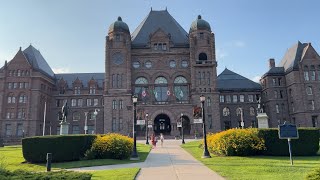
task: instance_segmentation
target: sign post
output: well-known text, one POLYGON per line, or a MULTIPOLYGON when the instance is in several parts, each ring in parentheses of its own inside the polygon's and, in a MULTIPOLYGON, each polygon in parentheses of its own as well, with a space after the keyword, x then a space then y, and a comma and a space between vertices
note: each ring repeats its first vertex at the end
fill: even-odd
POLYGON ((291 165, 293 165, 292 153, 291 146, 291 139, 298 139, 299 137, 298 131, 296 125, 291 124, 287 124, 285 121, 283 125, 279 125, 279 139, 287 139, 288 141, 289 152, 291 165))

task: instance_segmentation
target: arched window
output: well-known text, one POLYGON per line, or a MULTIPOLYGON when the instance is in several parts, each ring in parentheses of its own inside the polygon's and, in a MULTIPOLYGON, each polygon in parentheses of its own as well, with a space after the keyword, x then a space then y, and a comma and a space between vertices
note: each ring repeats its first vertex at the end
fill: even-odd
POLYGON ((176 101, 181 102, 190 100, 189 99, 189 90, 186 78, 182 76, 179 76, 175 78, 174 83, 174 94, 176 98, 176 101))
POLYGON ((230 111, 229 108, 225 107, 223 110, 223 116, 229 116, 230 115, 230 111))
POLYGON ((80 113, 78 112, 74 112, 73 115, 73 121, 79 121, 80 119, 80 113))
POLYGON ((255 111, 254 107, 250 107, 250 114, 251 116, 255 116, 255 111))
POLYGON ((167 79, 163 77, 158 77, 157 79, 156 77, 155 83, 154 96, 156 101, 161 103, 162 102, 166 102, 168 99, 168 97, 171 93, 168 89, 167 79))
POLYGON ((144 77, 140 77, 136 79, 135 82, 134 94, 138 96, 138 101, 146 101, 148 96, 148 80, 144 77))
POLYGON ((8 97, 7 101, 8 99, 8 103, 15 103, 15 97, 13 93, 10 93, 8 96, 8 97))
POLYGON ((19 103, 26 103, 27 101, 27 96, 25 94, 21 94, 19 97, 19 103))
POLYGON ((239 116, 240 116, 242 112, 242 108, 238 107, 236 110, 236 115, 239 116))
POLYGON ((207 56, 206 53, 200 53, 199 56, 199 60, 207 60, 207 56))

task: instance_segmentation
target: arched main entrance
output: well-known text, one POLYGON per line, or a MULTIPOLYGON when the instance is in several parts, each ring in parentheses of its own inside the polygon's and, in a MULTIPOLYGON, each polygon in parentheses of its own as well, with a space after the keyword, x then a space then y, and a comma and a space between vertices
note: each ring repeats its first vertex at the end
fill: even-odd
POLYGON ((154 120, 154 131, 156 134, 160 134, 161 133, 169 135, 171 131, 171 125, 169 116, 165 114, 159 114, 159 116, 158 114, 154 120))

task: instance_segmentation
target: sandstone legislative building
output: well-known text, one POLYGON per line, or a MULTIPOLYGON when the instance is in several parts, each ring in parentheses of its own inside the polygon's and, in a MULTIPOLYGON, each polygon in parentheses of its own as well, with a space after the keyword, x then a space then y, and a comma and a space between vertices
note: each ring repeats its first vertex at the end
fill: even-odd
MULTIPOLYGON (((215 42, 215 36, 209 23, 199 16, 191 24, 189 32, 185 31, 173 17, 166 11, 151 11, 134 31, 130 32, 129 27, 120 17, 109 27, 105 42, 105 73, 83 73, 55 74, 39 51, 31 45, 24 50, 20 49, 11 61, 6 62, 0 71, 0 137, 10 140, 18 139, 27 136, 42 135, 44 129, 46 134, 59 134, 59 124, 61 120, 61 107, 66 101, 69 106, 69 115, 66 120, 70 123, 69 132, 73 134, 84 134, 87 125, 87 133, 99 133, 118 132, 126 135, 132 133, 132 122, 133 116, 132 95, 138 95, 137 114, 138 121, 146 119, 153 125, 149 132, 162 133, 173 136, 179 135, 181 130, 177 125, 183 118, 183 126, 185 134, 190 135, 201 134, 202 125, 193 122, 193 110, 200 106, 200 94, 205 96, 206 123, 209 133, 242 126, 240 121, 244 121, 244 128, 257 127, 257 100, 261 99, 269 118, 269 127, 275 127, 284 121, 288 121, 304 126, 318 126, 318 121, 320 102, 320 60, 319 56, 310 43, 298 43, 288 50, 279 67, 275 67, 274 59, 270 59, 270 70, 261 78, 261 85, 227 69, 217 76, 217 66, 215 42)), ((144 135, 147 126, 138 125, 138 135, 144 135)))

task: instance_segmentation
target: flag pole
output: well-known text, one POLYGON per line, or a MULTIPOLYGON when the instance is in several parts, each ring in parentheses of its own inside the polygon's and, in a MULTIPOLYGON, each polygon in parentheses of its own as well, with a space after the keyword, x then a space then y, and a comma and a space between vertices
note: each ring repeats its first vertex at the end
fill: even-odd
POLYGON ((43 130, 43 137, 45 134, 45 130, 46 116, 46 103, 45 101, 44 110, 44 117, 43 130))

